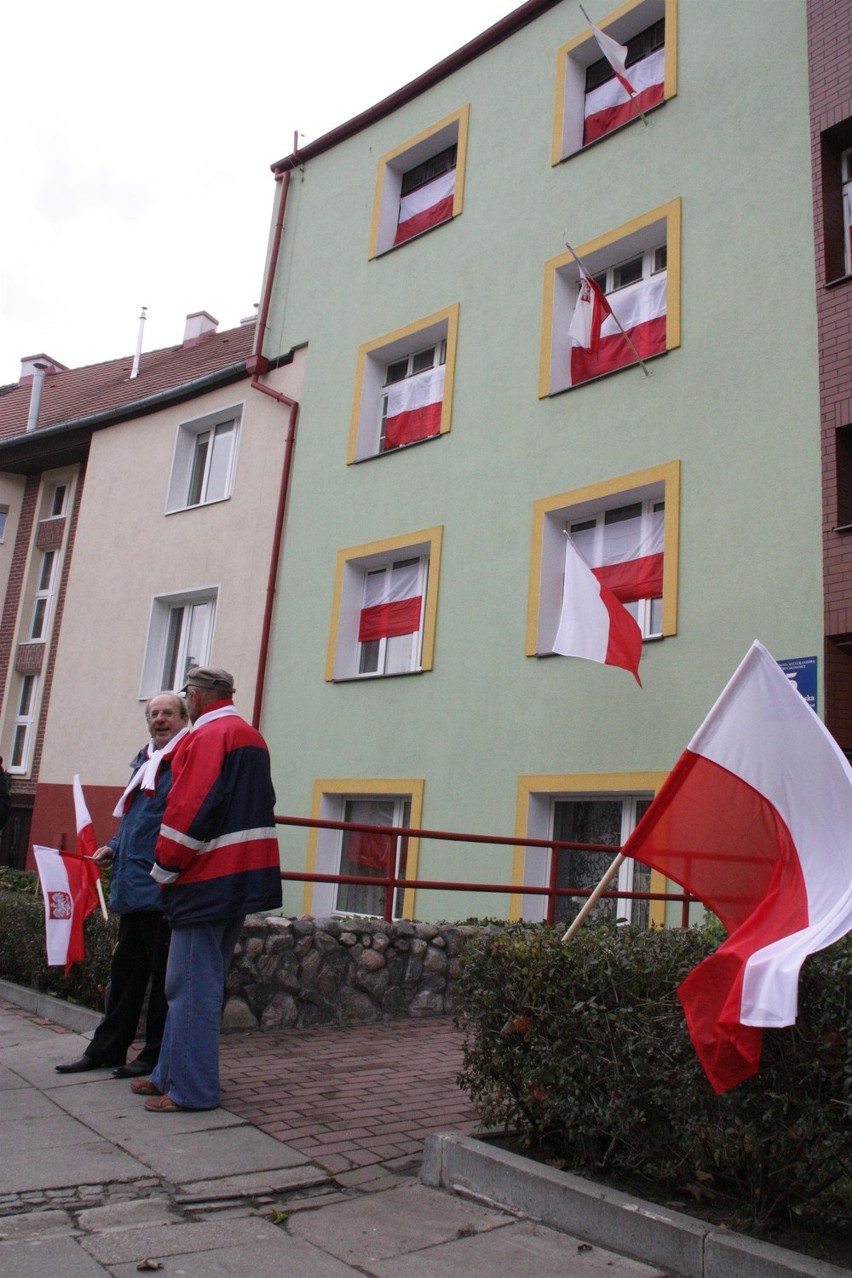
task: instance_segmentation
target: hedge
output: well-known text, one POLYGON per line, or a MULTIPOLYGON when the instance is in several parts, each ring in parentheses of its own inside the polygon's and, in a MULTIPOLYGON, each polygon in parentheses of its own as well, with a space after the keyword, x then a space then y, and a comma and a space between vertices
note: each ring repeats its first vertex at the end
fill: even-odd
POLYGON ((708 1194, 734 1197, 755 1224, 842 1187, 848 1195, 852 1155, 852 936, 806 962, 801 979, 797 1026, 765 1032, 759 1075, 716 1097, 691 1046, 676 989, 689 971, 719 943, 719 928, 651 931, 607 925, 589 926, 565 944, 558 929, 518 925, 501 931, 490 930, 470 942, 462 958, 457 1022, 465 1032, 463 1069, 459 1078, 486 1124, 514 1129, 522 1149, 535 1150, 582 1175, 625 1174, 664 1184, 690 1182, 708 1194))

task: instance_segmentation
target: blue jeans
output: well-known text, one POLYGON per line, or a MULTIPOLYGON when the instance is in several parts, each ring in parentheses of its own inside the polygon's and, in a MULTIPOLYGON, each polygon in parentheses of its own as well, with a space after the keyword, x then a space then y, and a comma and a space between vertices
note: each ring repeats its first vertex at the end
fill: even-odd
POLYGON ((170 1096, 175 1103, 190 1109, 212 1109, 218 1106, 220 1098, 219 1049, 224 983, 244 921, 241 917, 173 928, 165 984, 168 1012, 158 1064, 151 1077, 159 1091, 170 1096))

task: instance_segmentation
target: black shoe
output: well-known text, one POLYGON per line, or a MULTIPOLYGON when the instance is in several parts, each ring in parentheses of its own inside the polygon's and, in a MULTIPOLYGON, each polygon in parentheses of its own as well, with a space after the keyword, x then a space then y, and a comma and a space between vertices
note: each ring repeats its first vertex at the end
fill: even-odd
POLYGON ((92 1058, 85 1054, 76 1060, 65 1064, 55 1065, 55 1071, 61 1074, 66 1074, 91 1071, 92 1070, 109 1068, 108 1065, 92 1058))
POLYGON ((138 1058, 125 1065, 117 1067, 113 1071, 113 1078, 122 1079, 150 1076, 155 1066, 138 1058))

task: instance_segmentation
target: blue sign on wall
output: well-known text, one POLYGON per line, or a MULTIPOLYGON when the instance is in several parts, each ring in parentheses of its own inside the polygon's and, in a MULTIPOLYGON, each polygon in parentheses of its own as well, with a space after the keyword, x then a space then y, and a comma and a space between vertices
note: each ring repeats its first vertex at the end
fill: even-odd
POLYGON ((815 712, 817 708, 817 656, 781 660, 777 663, 815 712))

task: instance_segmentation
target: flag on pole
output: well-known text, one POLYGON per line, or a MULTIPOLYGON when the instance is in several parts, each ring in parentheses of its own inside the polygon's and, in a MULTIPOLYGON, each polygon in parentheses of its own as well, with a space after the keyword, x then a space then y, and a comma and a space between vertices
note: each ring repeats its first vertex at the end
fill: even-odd
POLYGON ((94 834, 93 825, 83 793, 79 775, 75 773, 72 786, 75 810, 77 837, 77 851, 82 856, 91 857, 97 849, 97 842, 94 834))
POLYGON ((570 385, 575 385, 637 362, 637 357, 644 358, 666 351, 667 272, 662 271, 618 290, 605 299, 606 313, 601 315, 596 346, 577 339, 582 333, 576 307, 569 329, 571 341, 570 358, 570 385))
POLYGON ((570 536, 566 536, 565 567, 561 613, 553 650, 561 655, 578 657, 623 668, 631 672, 641 687, 638 668, 642 650, 642 635, 639 625, 611 590, 596 577, 574 545, 570 536))
POLYGON ((725 942, 690 974, 678 990, 695 1050, 715 1091, 720 1094, 758 1071, 763 1027, 782 1027, 796 1023, 799 971, 806 957, 834 943, 852 928, 852 769, 830 734, 763 645, 755 641, 623 849, 624 854, 655 867, 704 902, 721 920, 730 933, 725 942))
POLYGON ((625 63, 628 52, 627 47, 619 43, 600 29, 595 24, 590 22, 595 39, 603 55, 611 67, 618 81, 631 96, 635 94, 634 86, 626 74, 625 63))
POLYGON ((74 964, 85 959, 84 922, 87 915, 97 908, 98 902, 94 884, 99 874, 98 866, 77 853, 70 853, 34 845, 34 852, 44 899, 47 958, 48 965, 64 965, 66 976, 74 964))
POLYGON ((580 279, 578 295, 568 332, 572 342, 596 355, 599 351, 601 330, 604 318, 612 314, 610 305, 602 289, 587 273, 584 268, 580 267, 580 279))
POLYGON ((585 94, 584 105, 584 146, 596 140, 662 102, 665 95, 665 49, 657 49, 631 66, 631 81, 633 93, 627 90, 619 77, 608 79, 585 94))

